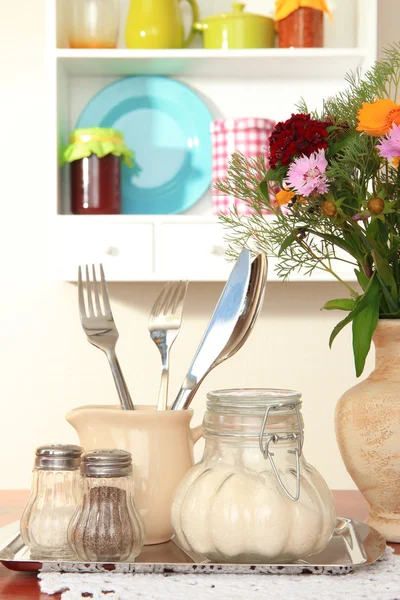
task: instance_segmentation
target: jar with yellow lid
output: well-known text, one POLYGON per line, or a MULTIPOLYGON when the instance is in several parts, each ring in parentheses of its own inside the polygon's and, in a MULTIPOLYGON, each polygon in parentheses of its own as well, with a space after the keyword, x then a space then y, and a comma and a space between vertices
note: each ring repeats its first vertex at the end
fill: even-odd
POLYGON ((279 48, 287 48, 291 47, 300 48, 311 48, 323 46, 323 17, 326 12, 331 18, 331 14, 325 0, 276 0, 275 22, 278 31, 279 43, 279 48))
POLYGON ((63 163, 70 163, 71 213, 82 215, 118 214, 121 212, 121 163, 125 162, 128 166, 132 166, 133 153, 125 144, 123 134, 117 130, 108 128, 92 127, 94 128, 78 129, 73 131, 70 136, 70 143, 63 153, 63 163))

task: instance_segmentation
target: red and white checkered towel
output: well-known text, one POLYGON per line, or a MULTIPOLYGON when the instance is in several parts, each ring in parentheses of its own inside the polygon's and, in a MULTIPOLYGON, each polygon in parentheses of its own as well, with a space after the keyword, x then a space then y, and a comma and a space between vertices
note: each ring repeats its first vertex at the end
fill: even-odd
MULTIPOLYGON (((275 122, 269 119, 261 118, 230 118, 216 120, 211 125, 212 153, 213 185, 218 181, 226 178, 229 159, 234 152, 239 152, 246 156, 251 157, 266 153, 269 138, 275 126, 275 122)), ((227 214, 235 203, 239 214, 249 215, 251 211, 243 201, 223 195, 220 191, 213 189, 213 210, 214 214, 222 213, 227 214)))

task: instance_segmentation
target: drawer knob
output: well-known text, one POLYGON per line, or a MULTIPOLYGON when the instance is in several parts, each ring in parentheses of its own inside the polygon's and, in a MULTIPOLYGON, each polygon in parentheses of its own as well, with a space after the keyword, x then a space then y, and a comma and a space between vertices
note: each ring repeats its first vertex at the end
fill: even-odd
POLYGON ((215 255, 216 256, 224 256, 225 254, 225 250, 224 246, 220 245, 213 245, 211 248, 211 254, 215 255))
POLYGON ((114 257, 119 255, 120 253, 119 249, 117 247, 113 246, 110 246, 105 249, 105 254, 109 255, 114 257))

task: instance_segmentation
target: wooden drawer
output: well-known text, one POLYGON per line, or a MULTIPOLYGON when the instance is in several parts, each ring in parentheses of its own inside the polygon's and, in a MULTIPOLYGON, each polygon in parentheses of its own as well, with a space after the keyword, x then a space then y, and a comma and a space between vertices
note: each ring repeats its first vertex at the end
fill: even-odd
POLYGON ((223 228, 217 224, 189 224, 171 223, 161 225, 159 237, 156 241, 156 271, 161 273, 168 279, 176 278, 181 279, 212 281, 225 280, 232 267, 226 260, 225 255, 226 245, 223 238, 223 228))
POLYGON ((131 281, 150 278, 153 273, 153 247, 154 229, 152 224, 85 224, 67 223, 57 224, 52 232, 53 240, 56 236, 58 241, 51 246, 56 250, 56 254, 51 257, 51 269, 54 278, 70 281, 77 281, 78 265, 103 263, 107 281, 131 281))

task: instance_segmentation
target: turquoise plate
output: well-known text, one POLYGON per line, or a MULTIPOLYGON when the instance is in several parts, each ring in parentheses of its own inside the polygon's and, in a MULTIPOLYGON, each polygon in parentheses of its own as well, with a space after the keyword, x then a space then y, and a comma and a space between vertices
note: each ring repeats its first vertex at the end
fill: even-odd
POLYGON ((170 78, 158 76, 134 76, 119 80, 102 89, 88 104, 83 111, 76 126, 80 128, 96 126, 119 129, 123 132, 126 143, 135 153, 135 166, 131 169, 123 164, 122 179, 122 213, 127 214, 173 214, 185 211, 199 200, 211 183, 211 155, 210 124, 213 118, 204 103, 190 88, 170 78))

